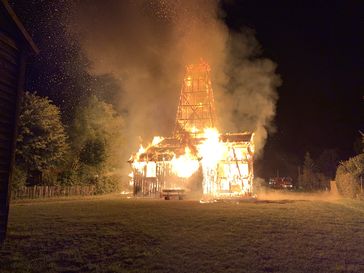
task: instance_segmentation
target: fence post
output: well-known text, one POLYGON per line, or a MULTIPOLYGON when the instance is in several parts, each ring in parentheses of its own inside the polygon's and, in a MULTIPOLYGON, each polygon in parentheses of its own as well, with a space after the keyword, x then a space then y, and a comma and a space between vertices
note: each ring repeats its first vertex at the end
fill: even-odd
POLYGON ((35 186, 24 186, 16 190, 11 191, 11 200, 24 199, 29 199, 50 198, 54 197, 75 196, 90 196, 94 194, 96 187, 93 185, 84 185, 62 186, 49 186, 45 185, 41 186, 33 185, 35 186))

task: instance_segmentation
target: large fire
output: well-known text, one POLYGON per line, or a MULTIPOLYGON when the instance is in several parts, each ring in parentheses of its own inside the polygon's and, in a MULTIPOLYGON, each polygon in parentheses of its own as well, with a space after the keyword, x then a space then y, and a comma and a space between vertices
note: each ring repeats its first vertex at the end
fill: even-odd
POLYGON ((130 157, 130 161, 133 170, 130 176, 134 189, 134 193, 138 195, 158 195, 165 189, 174 189, 197 190, 201 192, 205 198, 223 198, 252 195, 253 169, 253 156, 254 152, 253 133, 220 134, 215 126, 214 107, 211 84, 209 77, 210 68, 205 62, 199 64, 187 66, 186 72, 177 113, 176 125, 174 136, 169 138, 155 137, 150 145, 145 148, 141 146, 138 152, 130 157))
POLYGON ((196 157, 192 154, 190 149, 189 147, 185 147, 185 153, 182 155, 178 157, 174 156, 172 160, 171 159, 172 172, 181 178, 188 178, 192 176, 199 168, 199 163, 196 157))

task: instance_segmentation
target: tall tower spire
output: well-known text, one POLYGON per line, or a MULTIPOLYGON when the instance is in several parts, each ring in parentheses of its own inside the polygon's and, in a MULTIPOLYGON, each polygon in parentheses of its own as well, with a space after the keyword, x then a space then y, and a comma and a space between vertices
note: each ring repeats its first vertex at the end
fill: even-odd
POLYGON ((187 65, 183 81, 176 118, 174 133, 174 137, 180 137, 188 133, 196 136, 203 133, 204 128, 211 128, 216 126, 216 119, 215 106, 210 76, 210 66, 202 60, 197 64, 187 65))

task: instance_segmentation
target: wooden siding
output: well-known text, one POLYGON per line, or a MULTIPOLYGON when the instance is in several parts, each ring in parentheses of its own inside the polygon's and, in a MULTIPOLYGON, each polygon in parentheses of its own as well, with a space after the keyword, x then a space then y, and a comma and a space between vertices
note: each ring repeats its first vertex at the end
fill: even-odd
POLYGON ((21 73, 22 53, 17 44, 16 40, 4 31, 0 29, 0 243, 4 240, 6 232, 9 203, 9 185, 11 177, 11 172, 14 155, 15 146, 14 146, 16 126, 18 96, 21 85, 20 80, 21 73))
POLYGON ((15 156, 16 135, 20 98, 24 89, 26 58, 28 56, 37 54, 39 51, 33 42, 30 36, 6 0, 0 0, 0 246, 5 239, 8 217, 10 194, 9 187, 10 187, 12 172, 15 156))

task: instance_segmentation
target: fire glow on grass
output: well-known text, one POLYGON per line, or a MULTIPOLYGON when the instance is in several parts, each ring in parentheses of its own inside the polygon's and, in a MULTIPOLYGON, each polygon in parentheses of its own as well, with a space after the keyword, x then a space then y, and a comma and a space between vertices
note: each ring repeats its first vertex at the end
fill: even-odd
POLYGON ((133 171, 130 175, 134 190, 134 194, 140 194, 144 196, 156 195, 166 189, 200 190, 204 197, 222 198, 248 195, 252 194, 254 144, 253 133, 243 133, 221 134, 215 126, 216 122, 212 90, 209 72, 210 68, 208 64, 202 61, 200 64, 187 66, 179 103, 173 137, 154 137, 152 143, 145 148, 141 146, 138 152, 129 159, 133 171))

